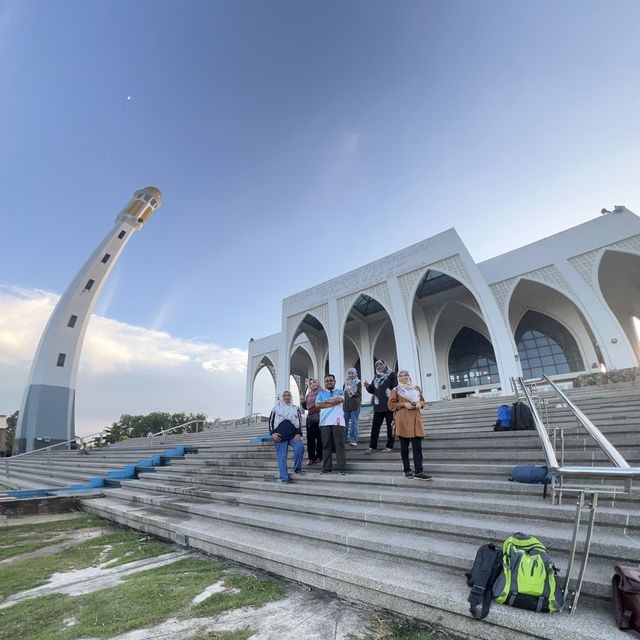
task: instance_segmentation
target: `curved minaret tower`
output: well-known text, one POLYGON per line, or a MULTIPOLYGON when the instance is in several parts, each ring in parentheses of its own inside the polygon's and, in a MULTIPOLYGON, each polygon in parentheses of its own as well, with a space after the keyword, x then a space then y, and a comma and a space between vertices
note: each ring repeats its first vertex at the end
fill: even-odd
POLYGON ((156 187, 148 187, 135 192, 132 199, 118 215, 113 227, 80 270, 56 306, 43 333, 32 365, 19 416, 14 444, 14 454, 22 453, 75 438, 75 388, 78 365, 84 337, 93 307, 112 268, 133 233, 142 228, 156 209, 160 207, 162 195, 156 187))

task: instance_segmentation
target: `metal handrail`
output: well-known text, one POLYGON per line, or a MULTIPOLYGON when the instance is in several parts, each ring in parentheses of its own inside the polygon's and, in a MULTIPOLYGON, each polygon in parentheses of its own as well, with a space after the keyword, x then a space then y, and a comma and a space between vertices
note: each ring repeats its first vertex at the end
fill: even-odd
POLYGON ((57 443, 49 446, 40 448, 27 452, 7 457, 5 461, 11 461, 21 457, 31 455, 45 451, 51 450, 57 447, 74 443, 79 439, 81 443, 87 438, 93 437, 104 434, 107 430, 106 429, 99 432, 97 432, 83 436, 77 436, 72 439, 62 442, 57 443))
MULTIPOLYGON (((553 491, 555 503, 555 487, 556 477, 560 477, 560 490, 559 505, 562 495, 562 491, 567 489, 562 485, 563 477, 604 478, 621 478, 626 480, 626 492, 630 493, 632 480, 640 477, 640 467, 631 468, 623 457, 599 430, 566 396, 544 373, 543 378, 564 401, 577 419, 615 466, 611 467, 582 467, 559 465, 546 428, 540 416, 527 385, 521 377, 517 379, 525 395, 533 416, 536 429, 542 443, 549 470, 553 473, 553 491)), ((603 489, 583 486, 570 488, 579 494, 576 507, 571 548, 563 592, 564 600, 566 604, 572 577, 572 572, 578 545, 579 531, 582 525, 582 514, 585 502, 589 502, 590 512, 582 552, 582 557, 570 609, 570 613, 575 613, 582 587, 590 552, 599 494, 603 489)))
POLYGON ((148 434, 147 438, 148 437, 152 442, 154 437, 162 435, 166 435, 166 434, 194 423, 205 423, 206 421, 202 419, 195 419, 185 423, 157 432, 148 434))
POLYGON ((542 444, 547 464, 548 470, 555 472, 559 471, 559 466, 555 452, 552 445, 547 431, 532 398, 529 390, 523 379, 520 377, 517 379, 524 393, 534 418, 535 427, 542 444))
POLYGON ((623 457, 608 440, 602 433, 572 401, 558 388, 556 384, 543 374, 543 378, 555 391, 564 401, 577 419, 592 437, 615 466, 621 468, 630 468, 630 466, 623 457))

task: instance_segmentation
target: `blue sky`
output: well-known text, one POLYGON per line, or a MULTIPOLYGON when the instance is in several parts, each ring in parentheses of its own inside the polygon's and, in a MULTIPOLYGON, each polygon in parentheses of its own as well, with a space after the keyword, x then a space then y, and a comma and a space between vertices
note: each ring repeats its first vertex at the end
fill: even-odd
MULTIPOLYGON (((640 40, 640 3, 635 0, 591 1, 318 1, 290 0, 162 1, 0 0, 0 214, 3 224, 0 285, 25 291, 62 292, 135 189, 152 183, 164 192, 163 206, 126 248, 97 304, 96 314, 131 326, 164 332, 179 340, 244 351, 248 340, 280 330, 281 298, 453 226, 479 261, 595 217, 601 208, 621 204, 640 212, 640 40), (336 229, 329 247, 319 237, 326 227, 336 229)), ((232 415, 242 411, 244 386, 227 391, 238 398, 223 411, 232 415)), ((14 409, 15 393, 0 389, 0 413, 14 409)))

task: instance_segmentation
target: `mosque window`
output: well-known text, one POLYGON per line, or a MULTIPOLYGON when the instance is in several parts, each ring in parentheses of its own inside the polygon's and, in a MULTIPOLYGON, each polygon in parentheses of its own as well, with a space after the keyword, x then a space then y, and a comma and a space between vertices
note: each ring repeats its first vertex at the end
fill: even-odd
POLYGON ((91 279, 89 279, 86 284, 85 286, 85 290, 90 290, 94 284, 95 282, 95 280, 91 279))
POLYGON ((126 231, 122 230, 118 235, 118 239, 122 239, 126 235, 126 231))
POLYGON ((575 340, 566 328, 554 319, 538 312, 528 310, 520 322, 516 332, 516 343, 523 372, 524 379, 540 377, 543 373, 549 375, 562 374, 584 370, 584 364, 575 340))
POLYGON ((155 199, 151 199, 150 204, 154 207, 156 206, 157 202, 155 199))
POLYGON ((57 366, 59 367, 63 367, 65 363, 66 358, 66 354, 62 353, 59 353, 58 355, 57 362, 57 366))
POLYGON ((151 198, 149 195, 144 195, 143 198, 146 202, 149 202, 151 198))
POLYGON ((101 261, 102 263, 106 264, 110 258, 111 257, 110 254, 106 253, 103 257, 101 261))
POLYGON ((493 347, 490 341, 478 332, 468 327, 463 327, 458 333, 451 346, 449 353, 449 373, 451 388, 469 387, 481 385, 495 384, 500 381, 493 347))
POLYGON ((75 325, 77 321, 78 317, 75 315, 71 315, 68 322, 67 326, 71 328, 73 328, 75 325))

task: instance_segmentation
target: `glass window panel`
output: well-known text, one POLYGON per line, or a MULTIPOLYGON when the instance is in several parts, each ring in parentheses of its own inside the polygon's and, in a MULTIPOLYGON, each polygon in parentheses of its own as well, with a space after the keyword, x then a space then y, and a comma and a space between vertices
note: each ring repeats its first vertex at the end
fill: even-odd
POLYGON ((480 333, 465 326, 457 335, 450 349, 448 363, 451 383, 453 387, 475 386, 484 383, 480 382, 490 371, 495 373, 492 382, 499 382, 499 378, 493 348, 490 342, 480 333))

